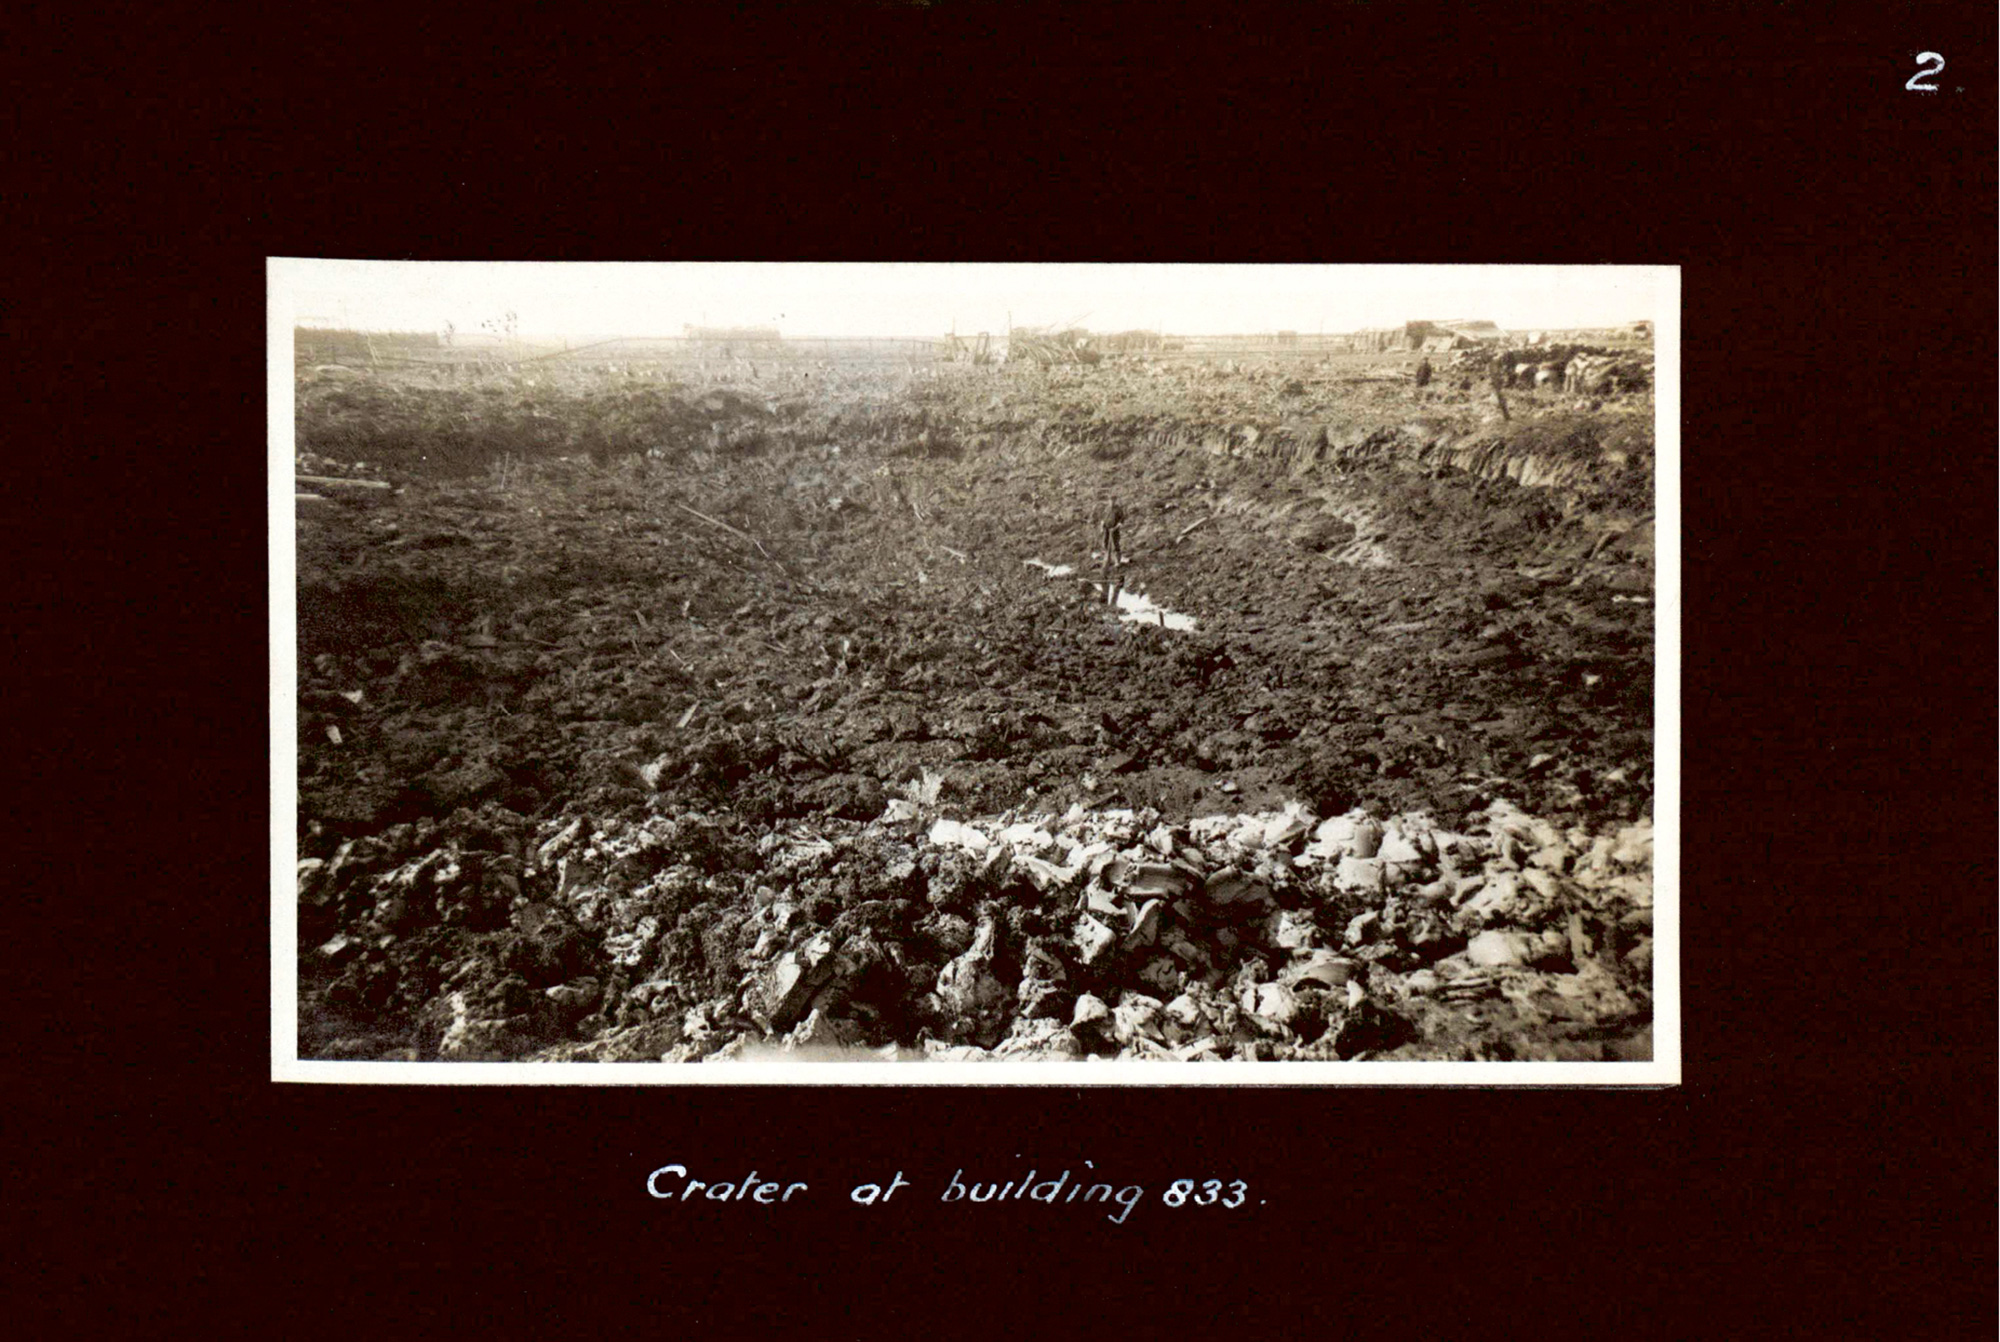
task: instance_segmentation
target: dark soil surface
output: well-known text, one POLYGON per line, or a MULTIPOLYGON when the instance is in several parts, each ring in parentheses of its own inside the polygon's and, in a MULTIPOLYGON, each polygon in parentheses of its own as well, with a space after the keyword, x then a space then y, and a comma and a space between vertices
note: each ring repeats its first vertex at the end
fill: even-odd
POLYGON ((1109 363, 1088 369, 957 369, 914 380, 765 370, 743 385, 694 387, 614 369, 447 381, 422 372, 300 379, 300 475, 387 481, 393 490, 302 483, 298 516, 300 1057, 697 1059, 772 1050, 841 1056, 1633 1058, 1650 1052, 1650 824, 1653 770, 1652 403, 1648 392, 1590 401, 1510 391, 1510 420, 1448 372, 1418 390, 1386 359, 1306 366, 1109 363), (1106 605, 1094 509, 1115 498, 1124 508, 1122 588, 1194 622, 1186 631, 1106 605))

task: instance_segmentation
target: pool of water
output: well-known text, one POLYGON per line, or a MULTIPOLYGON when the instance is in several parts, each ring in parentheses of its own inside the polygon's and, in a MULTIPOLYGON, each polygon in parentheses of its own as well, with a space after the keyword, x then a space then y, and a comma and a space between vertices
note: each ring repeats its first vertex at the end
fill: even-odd
POLYGON ((1192 631, 1197 627, 1194 618, 1159 606, 1144 594, 1122 589, 1117 593, 1116 602, 1122 622, 1153 625, 1182 632, 1192 631))
MULTIPOLYGON (((1122 622, 1151 625, 1181 632, 1192 632, 1197 626, 1193 617, 1162 607, 1142 593, 1120 587, 1114 601, 1122 622)), ((1070 578, 1077 572, 1073 565, 1055 565, 1031 557, 1023 562, 1041 571, 1050 579, 1070 578)), ((1104 589, 1103 581, 1093 581, 1092 585, 1100 594, 1104 589)))

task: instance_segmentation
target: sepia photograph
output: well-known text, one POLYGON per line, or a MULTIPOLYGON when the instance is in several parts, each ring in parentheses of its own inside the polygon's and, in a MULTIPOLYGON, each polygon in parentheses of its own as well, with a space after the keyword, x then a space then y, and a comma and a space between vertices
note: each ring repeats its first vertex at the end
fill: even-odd
POLYGON ((272 1066, 275 1080, 404 1083, 1675 1085, 1679 1080, 1679 269, 1663 266, 403 262, 274 258, 268 260, 273 761, 272 1066))

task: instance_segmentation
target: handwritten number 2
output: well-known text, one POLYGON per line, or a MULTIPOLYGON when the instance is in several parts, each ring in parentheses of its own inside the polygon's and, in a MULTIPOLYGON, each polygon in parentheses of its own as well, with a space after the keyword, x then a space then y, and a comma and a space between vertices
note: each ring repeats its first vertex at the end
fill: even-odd
POLYGON ((1923 92, 1937 92, 1939 87, 1934 83, 1920 82, 1928 76, 1934 76, 1942 72, 1945 67, 1945 60, 1938 52, 1919 52, 1916 58, 1920 67, 1917 72, 1910 77, 1905 86, 1907 90, 1923 92), (1925 68, 1923 62, 1935 62, 1934 66, 1925 68))

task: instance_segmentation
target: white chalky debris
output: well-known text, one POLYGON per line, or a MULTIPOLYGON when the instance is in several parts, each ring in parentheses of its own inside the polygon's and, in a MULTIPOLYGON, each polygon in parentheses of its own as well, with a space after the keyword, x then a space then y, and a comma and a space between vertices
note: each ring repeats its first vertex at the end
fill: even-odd
POLYGON ((954 820, 941 818, 934 823, 927 837, 933 845, 958 847, 975 855, 985 854, 993 846, 986 835, 977 829, 954 820))

